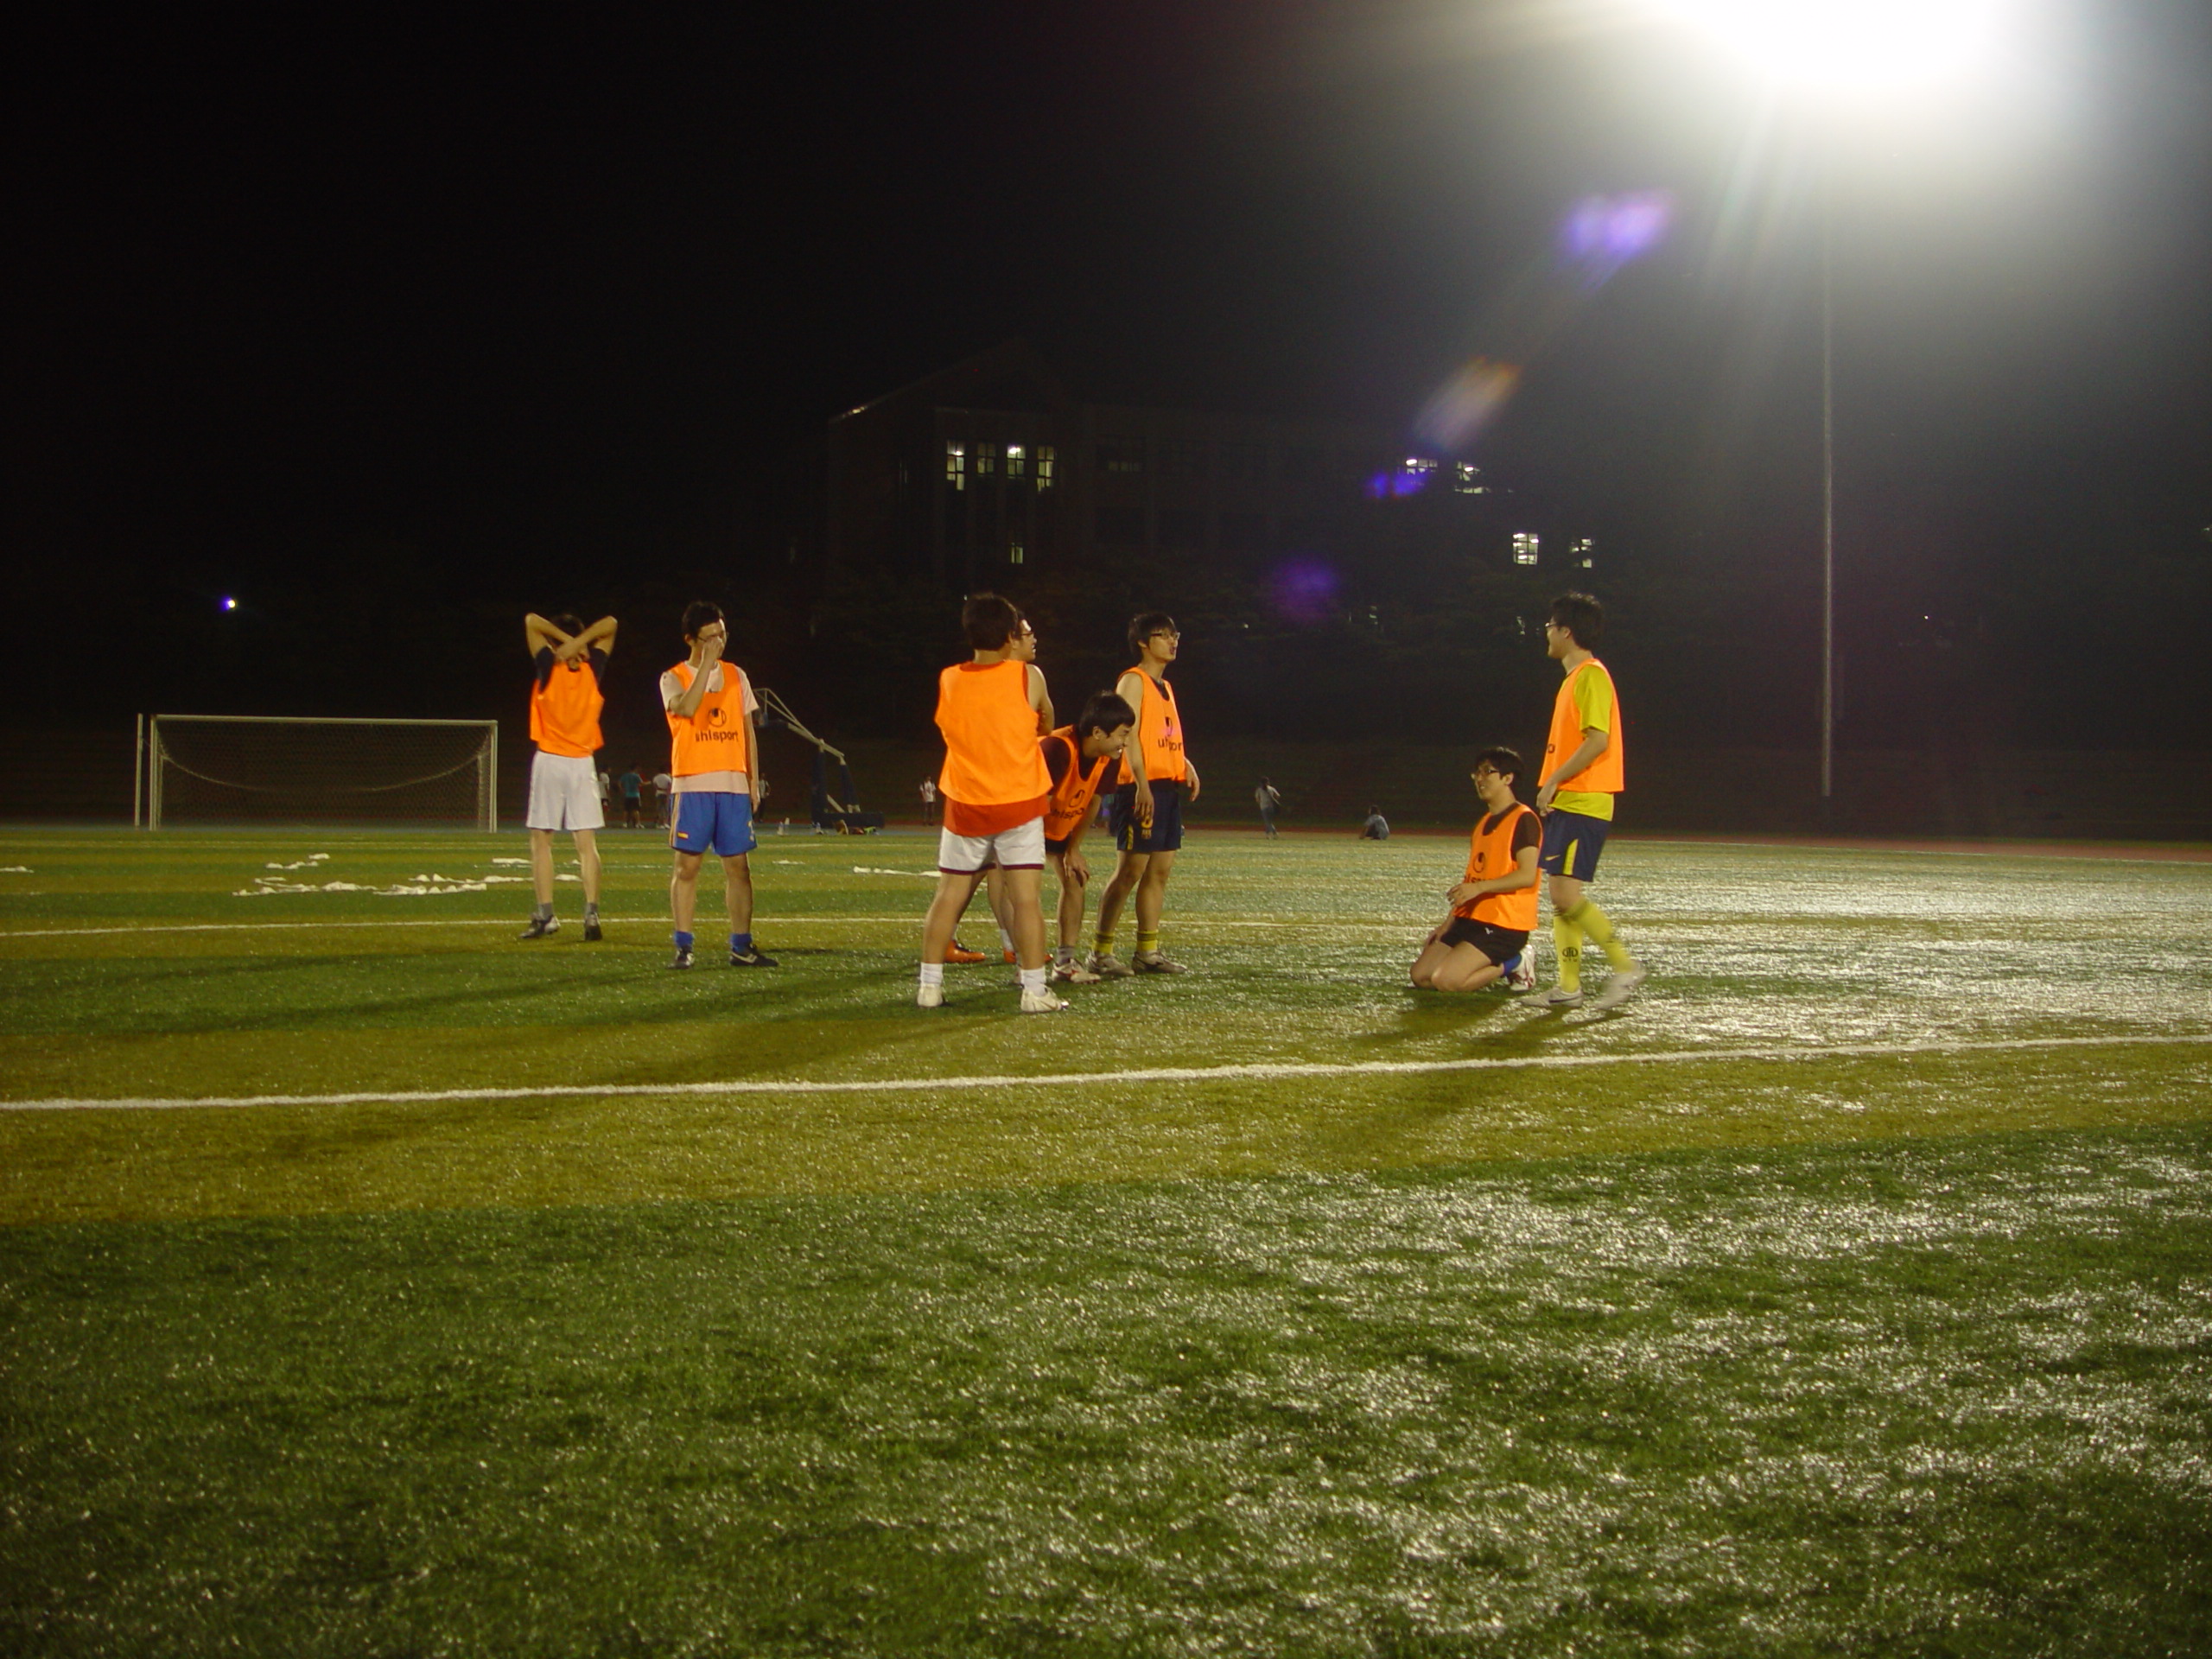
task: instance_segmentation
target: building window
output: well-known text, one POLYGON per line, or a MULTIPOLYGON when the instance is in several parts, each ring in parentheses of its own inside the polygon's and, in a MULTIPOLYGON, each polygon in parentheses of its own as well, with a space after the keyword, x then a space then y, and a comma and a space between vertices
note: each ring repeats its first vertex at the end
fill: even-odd
POLYGON ((1580 539, 1571 544, 1569 551, 1569 562, 1573 567, 1586 569, 1592 568, 1594 553, 1594 542, 1587 537, 1580 539))
POLYGON ((1154 447, 1159 470, 1163 476, 1179 478, 1196 478, 1203 476, 1205 472, 1205 448, 1201 442, 1190 440, 1161 441, 1154 447))
POLYGON ((1453 487, 1456 493, 1471 494, 1486 493, 1486 486, 1478 482, 1480 469, 1473 465, 1463 462, 1457 464, 1454 470, 1453 487))
POLYGON ((1027 476, 1027 456, 1024 445, 1011 442, 1006 448, 1006 474, 1010 480, 1027 476))
POLYGON ((1055 452, 1053 446, 1039 445, 1035 453, 1035 474, 1037 488, 1041 492, 1051 488, 1054 480, 1055 452))
POLYGON ((1020 543, 1015 543, 1009 545, 1007 555, 1008 563, 1012 565, 1022 565, 1025 562, 1025 548, 1020 543))
POLYGON ((1539 537, 1535 533, 1522 532, 1515 534, 1512 539, 1513 557, 1516 563, 1520 565, 1535 566, 1539 563, 1539 537))
POLYGON ((1101 471, 1109 474, 1139 475, 1144 472, 1144 447, 1141 441, 1116 440, 1099 440, 1096 448, 1098 464, 1101 471))
POLYGON ((945 446, 945 478, 955 490, 964 490, 967 474, 965 446, 962 442, 948 440, 945 446))
POLYGON ((997 471, 998 445, 994 442, 982 442, 976 446, 975 470, 978 476, 993 475, 997 471))

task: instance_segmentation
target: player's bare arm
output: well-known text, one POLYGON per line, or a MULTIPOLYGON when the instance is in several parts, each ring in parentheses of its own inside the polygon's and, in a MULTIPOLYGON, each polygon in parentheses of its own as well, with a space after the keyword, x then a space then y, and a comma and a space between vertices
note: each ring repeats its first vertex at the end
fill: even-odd
POLYGON ((1455 908, 1481 897, 1535 888, 1541 880, 1538 864, 1540 849, 1533 845, 1521 849, 1516 856, 1516 869, 1503 875, 1483 881, 1462 881, 1447 892, 1447 904, 1455 908))
POLYGON ((1198 772, 1186 752, 1184 760, 1186 773, 1189 802, 1196 804, 1200 791, 1200 782, 1198 772))
POLYGON ((1535 805, 1540 811, 1550 811, 1560 786, 1557 780, 1574 777, 1607 750, 1611 742, 1610 732, 1600 728, 1585 728, 1581 743, 1565 761, 1553 771, 1550 780, 1541 784, 1537 793, 1535 805))
POLYGON ((571 636, 548 620, 534 613, 526 615, 524 620, 528 654, 534 659, 540 651, 552 648, 557 655, 561 648, 571 643, 571 636))
POLYGON ((611 655, 618 626, 616 619, 610 614, 601 618, 579 634, 556 647, 556 657, 562 661, 575 661, 595 648, 611 655))
POLYGON ((1053 708, 1042 671, 1033 663, 1027 665, 1027 690, 1030 705, 1038 715, 1037 734, 1041 737, 1050 734, 1056 724, 1053 708))
MULTIPOLYGON (((1139 823, 1148 829, 1153 820, 1153 804, 1143 743, 1133 734, 1132 740, 1124 751, 1124 758, 1130 768, 1135 785, 1134 803, 1139 823)), ((1127 671, 1116 683, 1116 693, 1141 713, 1144 706, 1144 675, 1138 670, 1127 671)))
POLYGON ((717 620, 702 629, 696 638, 694 674, 691 684, 669 706, 669 712, 679 718, 692 718, 708 693, 709 678, 721 658, 728 632, 725 623, 717 620))

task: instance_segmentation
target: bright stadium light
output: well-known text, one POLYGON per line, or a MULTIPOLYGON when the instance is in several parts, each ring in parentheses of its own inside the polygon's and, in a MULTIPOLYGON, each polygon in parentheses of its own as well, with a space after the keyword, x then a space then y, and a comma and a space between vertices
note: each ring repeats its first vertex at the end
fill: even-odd
POLYGON ((1657 0, 1662 9, 1713 35, 1776 82, 1831 93, 1870 93, 1920 86, 1955 76, 1988 56, 2004 0, 1657 0))

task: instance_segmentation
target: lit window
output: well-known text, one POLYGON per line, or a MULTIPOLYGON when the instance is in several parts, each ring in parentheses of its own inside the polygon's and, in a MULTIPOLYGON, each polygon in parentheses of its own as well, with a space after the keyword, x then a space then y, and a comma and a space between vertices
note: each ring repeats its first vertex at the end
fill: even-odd
POLYGON ((998 456, 998 446, 995 442, 985 442, 978 444, 976 457, 976 472, 980 476, 994 474, 996 471, 998 456))
POLYGON ((1096 446, 1100 469, 1107 474, 1128 475, 1141 474, 1144 469, 1144 447, 1141 441, 1115 441, 1101 440, 1096 446))
POLYGON ((1480 468, 1465 462, 1455 465, 1453 486, 1455 493, 1485 493, 1485 486, 1478 482, 1480 468))
POLYGON ((1027 458, 1025 446, 1019 444, 1007 444, 1006 451, 1006 474, 1008 478, 1019 478, 1026 476, 1027 458))
POLYGON ((1425 475, 1434 473, 1438 464, 1434 460, 1408 456, 1404 462, 1404 468, 1407 473, 1425 475))
POLYGON ((1055 449, 1052 445, 1039 445, 1035 454, 1035 473, 1038 490, 1042 491, 1049 489, 1052 485, 1054 475, 1055 449))
POLYGON ((1539 562, 1539 537, 1536 534, 1523 532, 1515 534, 1512 539, 1513 556, 1516 564, 1533 566, 1539 562))
POLYGON ((945 447, 945 474, 947 481, 957 490, 963 490, 966 480, 966 456, 964 444, 957 441, 948 441, 945 447))
POLYGON ((1569 552, 1570 563, 1575 567, 1586 569, 1593 567, 1594 543, 1591 538, 1581 538, 1572 543, 1569 552))
POLYGON ((1010 545, 1008 549, 1008 563, 1013 565, 1022 565, 1025 561, 1025 550, 1022 544, 1017 543, 1010 545))

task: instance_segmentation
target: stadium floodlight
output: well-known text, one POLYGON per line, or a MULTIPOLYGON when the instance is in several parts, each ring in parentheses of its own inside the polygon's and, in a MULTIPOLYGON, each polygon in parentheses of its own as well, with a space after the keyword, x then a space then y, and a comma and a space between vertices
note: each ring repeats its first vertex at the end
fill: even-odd
MULTIPOLYGON (((141 752, 147 827, 156 830, 180 823, 322 825, 468 825, 488 831, 497 830, 498 724, 495 721, 155 715, 145 720, 141 752)), ((137 787, 134 783, 134 822, 137 816, 137 787)))
MULTIPOLYGON (((1950 80, 1994 59, 2004 14, 2016 0, 1647 0, 1656 10, 1701 29, 1746 60, 1782 92, 1833 109, 1849 102, 1875 103, 1950 80)), ((1823 509, 1820 796, 1824 810, 1833 799, 1834 702, 1834 341, 1827 145, 1823 145, 1820 209, 1823 509)))
POLYGON ((1858 96, 1919 86, 1953 77, 1986 58, 1996 32, 2003 0, 1656 0, 1663 10, 1705 30, 1751 62, 1764 76, 1781 85, 1829 94, 1858 96))

